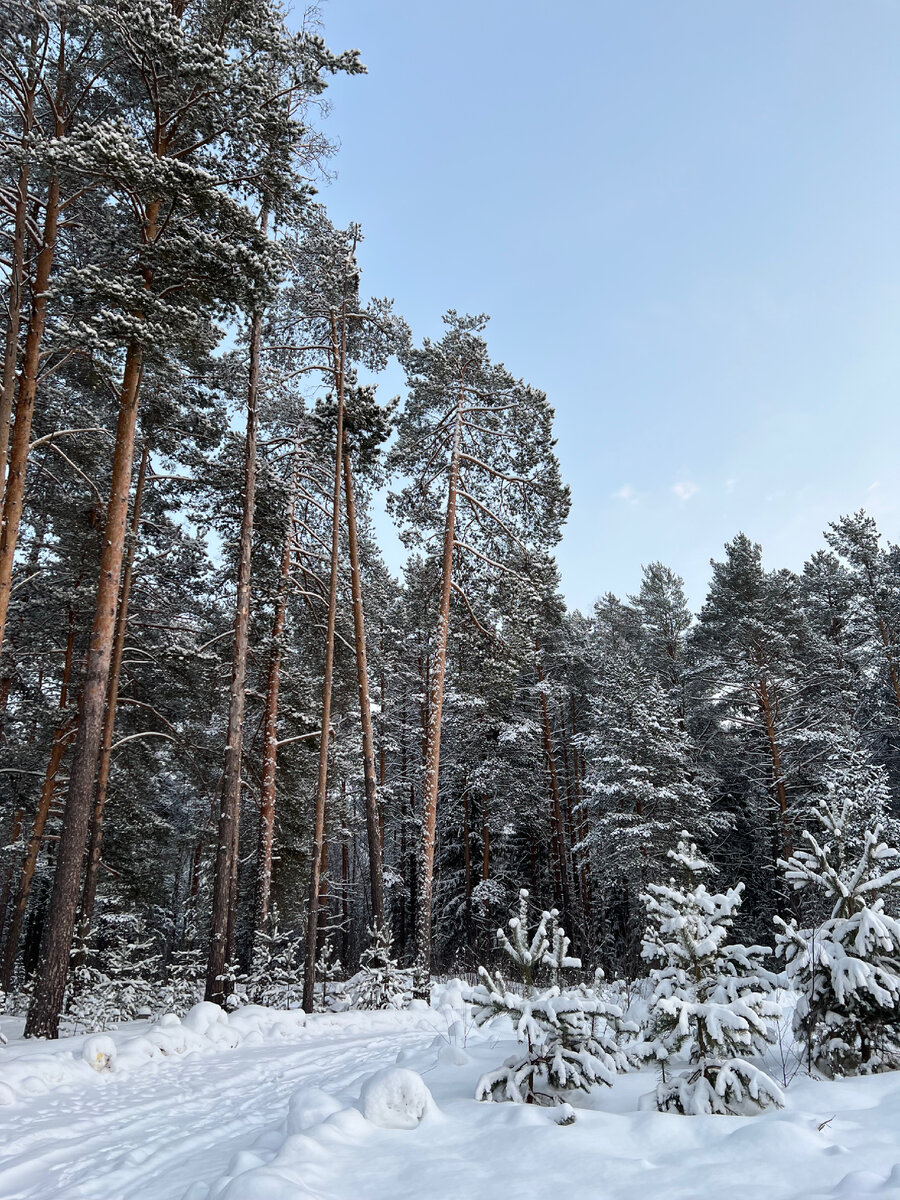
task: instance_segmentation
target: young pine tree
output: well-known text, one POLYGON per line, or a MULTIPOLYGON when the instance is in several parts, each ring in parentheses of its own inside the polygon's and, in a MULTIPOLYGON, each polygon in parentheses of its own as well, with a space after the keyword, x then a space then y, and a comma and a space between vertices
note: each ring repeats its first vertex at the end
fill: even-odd
POLYGON ((900 922, 886 912, 886 897, 894 898, 900 889, 900 852, 881 841, 882 828, 878 823, 858 835, 852 797, 839 801, 836 794, 822 805, 817 816, 825 836, 804 832, 805 846, 784 863, 788 881, 797 889, 814 889, 831 911, 820 925, 805 929, 776 917, 781 930, 777 937, 777 950, 785 958, 788 981, 801 994, 794 1012, 794 1033, 806 1048, 809 1067, 830 1076, 868 1073, 900 1066, 900 922))
POLYGON ((518 914, 509 921, 510 936, 498 929, 498 942, 519 975, 519 985, 509 986, 500 971, 479 967, 482 983, 470 991, 469 1000, 476 1005, 474 1020, 480 1026, 504 1015, 512 1020, 522 1050, 497 1069, 484 1075, 477 1085, 476 1098, 484 1100, 508 1100, 520 1103, 559 1103, 562 1093, 571 1090, 588 1090, 596 1084, 612 1085, 616 1074, 627 1066, 617 1041, 623 1012, 598 993, 602 972, 596 974, 593 987, 565 986, 564 972, 582 967, 580 959, 569 956, 569 940, 554 911, 543 911, 533 932, 530 928, 528 891, 521 889, 518 914), (550 978, 550 986, 538 986, 535 979, 540 973, 550 978))
POLYGON ((648 1050, 662 1066, 662 1079, 655 1094, 659 1111, 677 1111, 688 1115, 749 1113, 770 1105, 781 1106, 784 1097, 772 1079, 743 1056, 763 1053, 773 1036, 768 1021, 781 1015, 779 1006, 772 997, 773 977, 761 966, 766 947, 733 944, 728 941, 735 914, 740 908, 743 883, 723 893, 710 893, 698 878, 712 869, 685 832, 669 858, 681 870, 682 880, 650 885, 644 897, 649 922, 643 954, 654 966, 650 974, 654 987, 650 1008, 648 1050), (686 1053, 689 1067, 677 1076, 666 1071, 670 1057, 686 1053))

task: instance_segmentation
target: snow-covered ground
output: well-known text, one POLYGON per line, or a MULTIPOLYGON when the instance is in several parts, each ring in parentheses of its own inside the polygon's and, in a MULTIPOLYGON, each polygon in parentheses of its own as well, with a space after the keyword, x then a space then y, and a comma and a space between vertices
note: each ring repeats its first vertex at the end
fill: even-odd
POLYGON ((97 1043, 81 1037, 47 1045, 21 1042, 16 1024, 3 1021, 10 1042, 0 1053, 0 1194, 3 1200, 94 1198, 105 1200, 536 1200, 815 1200, 826 1197, 900 1199, 900 1073, 828 1083, 797 1076, 787 1089, 787 1109, 752 1118, 679 1116, 639 1110, 639 1098, 654 1088, 653 1072, 634 1072, 576 1102, 577 1120, 560 1126, 549 1109, 474 1101, 477 1078, 514 1049, 510 1029, 473 1030, 451 1010, 422 1007, 401 1013, 352 1013, 310 1016, 247 1009, 210 1025, 207 1009, 179 1024, 125 1026, 97 1043), (366 1081, 395 1063, 420 1075, 433 1100, 408 1076, 366 1081), (395 1111, 408 1099, 413 1117, 395 1111))

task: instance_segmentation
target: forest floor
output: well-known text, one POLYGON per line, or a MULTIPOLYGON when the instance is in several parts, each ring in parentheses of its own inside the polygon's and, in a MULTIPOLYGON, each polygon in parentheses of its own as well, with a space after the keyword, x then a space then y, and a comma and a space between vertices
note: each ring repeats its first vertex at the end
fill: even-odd
POLYGON ((133 1023, 99 1039, 69 1038, 57 1043, 26 1043, 17 1037, 22 1023, 2 1019, 10 1044, 0 1048, 0 1194, 3 1200, 301 1200, 728 1200, 818 1200, 824 1198, 900 1200, 900 1073, 836 1082, 817 1082, 799 1074, 789 1083, 786 1109, 755 1117, 686 1117, 639 1110, 639 1099, 655 1086, 653 1072, 635 1072, 574 1102, 578 1118, 569 1126, 556 1125, 550 1109, 474 1101, 475 1084, 483 1071, 500 1064, 513 1048, 510 1028, 473 1031, 450 1010, 422 1006, 403 1013, 352 1013, 310 1016, 246 1009, 219 1023, 206 1012, 161 1026, 133 1023), (390 1128, 389 1109, 361 1111, 360 1091, 370 1075, 397 1062, 421 1075, 433 1098, 422 1121, 412 1129, 390 1128), (115 1056, 105 1071, 92 1068, 105 1055, 115 1056))

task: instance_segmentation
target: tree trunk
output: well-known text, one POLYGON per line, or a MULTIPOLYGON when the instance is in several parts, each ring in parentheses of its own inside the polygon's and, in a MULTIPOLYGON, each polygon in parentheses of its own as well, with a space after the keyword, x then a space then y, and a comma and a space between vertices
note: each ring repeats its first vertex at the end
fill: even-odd
POLYGON ((303 1008, 308 1013, 313 1011, 317 944, 320 879, 324 868, 323 863, 328 764, 330 745, 331 708, 337 602, 341 496, 341 480, 343 460, 346 318, 342 320, 339 340, 334 320, 332 320, 332 340, 337 398, 337 412, 332 519, 332 538, 324 670, 323 677, 318 771, 314 813, 313 845, 310 875, 303 1002, 303 1008))
MULTIPOLYGON (((5 875, 2 891, 0 895, 0 944, 2 946, 12 889, 12 883, 15 873, 15 863, 11 862, 8 866, 5 875)), ((14 812, 9 844, 15 846, 21 834, 24 813, 21 808, 17 808, 14 812)))
POLYGON ((67 747, 71 744, 76 718, 70 717, 56 729, 24 859, 14 905, 9 925, 0 972, 0 989, 8 990, 12 980, 23 924, 46 825, 56 788, 56 777, 67 747))
POLYGON ((81 910, 81 940, 86 938, 92 922, 102 847, 103 820, 111 763, 111 757, 121 672, 127 629, 128 610, 134 563, 139 533, 143 495, 149 461, 149 440, 144 441, 136 486, 130 535, 126 556, 117 614, 104 723, 99 758, 97 783, 91 821, 88 855, 81 910))
MULTIPOLYGON (((11 981, 37 862, 43 840, 44 830, 56 788, 56 778, 66 749, 71 742, 77 721, 77 714, 70 714, 61 718, 52 742, 46 771, 23 863, 0 970, 0 988, 7 991, 11 981)), ((64 713, 68 706, 75 645, 75 628, 76 614, 73 604, 70 605, 65 655, 58 708, 64 713)), ((75 581, 75 590, 81 585, 80 574, 75 581)))
POLYGON ((222 796, 218 824, 210 939, 205 992, 205 1000, 224 1005, 228 989, 224 976, 233 921, 233 907, 236 902, 235 874, 236 858, 235 848, 239 831, 243 727, 246 695, 246 671, 249 639, 251 554, 255 504, 258 428, 258 401, 262 314, 254 312, 251 325, 244 473, 244 489, 228 719, 222 796))
POLYGON ((430 987, 433 880, 442 719, 451 597, 456 507, 461 441, 464 391, 459 392, 448 481, 447 504, 441 570, 441 589, 439 613, 435 638, 426 739, 421 850, 416 925, 417 952, 415 970, 415 992, 418 997, 427 999, 430 987))
POLYGON ((278 713, 282 655, 282 639, 285 623, 294 531, 294 522, 300 463, 299 445, 295 445, 291 482, 285 516, 285 528, 272 632, 272 646, 267 683, 264 719, 264 739, 263 764, 260 788, 260 817, 254 928, 257 936, 264 931, 268 920, 271 892, 272 858, 276 793, 278 713))
MULTIPOLYGON (((80 714, 59 850, 34 993, 26 1023, 25 1036, 56 1037, 63 1003, 91 811, 98 755, 102 734, 126 532, 142 361, 141 343, 132 342, 127 351, 120 396, 111 485, 91 641, 87 655, 80 714)), ((151 214, 150 229, 155 229, 155 216, 151 214)))
POLYGON ((50 277, 56 248, 60 195, 60 180, 54 176, 49 183, 41 249, 38 255, 33 284, 33 298, 22 362, 11 442, 0 532, 0 650, 2 650, 11 591, 14 558, 23 507, 41 348, 45 323, 50 277))
POLYGON ((384 901, 382 847, 379 819, 375 762, 375 748, 369 691, 366 641, 353 481, 349 453, 344 453, 344 474, 354 627, 355 652, 362 738, 366 821, 368 843, 373 927, 384 926, 384 901))
MULTIPOLYGON (((544 751, 550 782, 554 847, 558 870, 558 885, 564 914, 570 912, 570 900, 567 873, 566 853, 558 778, 552 736, 550 726, 548 704, 546 694, 541 688, 541 708, 544 751)), ((539 684, 544 682, 542 665, 539 659, 537 667, 539 684)))
POLYGON ((10 267, 10 279, 2 378, 0 385, 0 494, 5 485, 10 429, 15 388, 25 264, 25 231, 27 210, 28 168, 23 164, 18 175, 10 267))
POLYGON ((472 942, 472 881, 471 858, 471 834, 468 789, 463 790, 463 815, 464 819, 463 836, 464 866, 465 890, 464 923, 467 944, 472 942))

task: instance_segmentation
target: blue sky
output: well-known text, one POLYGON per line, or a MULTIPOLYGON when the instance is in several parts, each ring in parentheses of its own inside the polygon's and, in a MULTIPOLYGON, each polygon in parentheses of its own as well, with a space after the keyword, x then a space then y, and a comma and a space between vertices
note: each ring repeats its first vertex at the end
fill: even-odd
MULTIPOLYGON (((740 529, 762 542, 767 565, 801 567, 829 519, 864 505, 889 537, 900 540, 900 408, 897 382, 900 377, 900 4, 895 0, 564 0, 554 6, 521 0, 327 0, 322 9, 326 39, 335 50, 358 45, 370 74, 333 83, 327 131, 341 142, 334 182, 322 192, 336 222, 360 220, 367 238, 360 253, 368 290, 393 297, 418 337, 438 334, 445 309, 491 313, 487 336, 494 357, 547 393, 556 410, 561 468, 572 489, 573 509, 558 556, 568 603, 586 609, 601 592, 635 592, 642 564, 660 558, 684 575, 692 604, 702 603, 712 557, 740 529)), ((386 536, 390 565, 401 562, 399 546, 386 536)))

